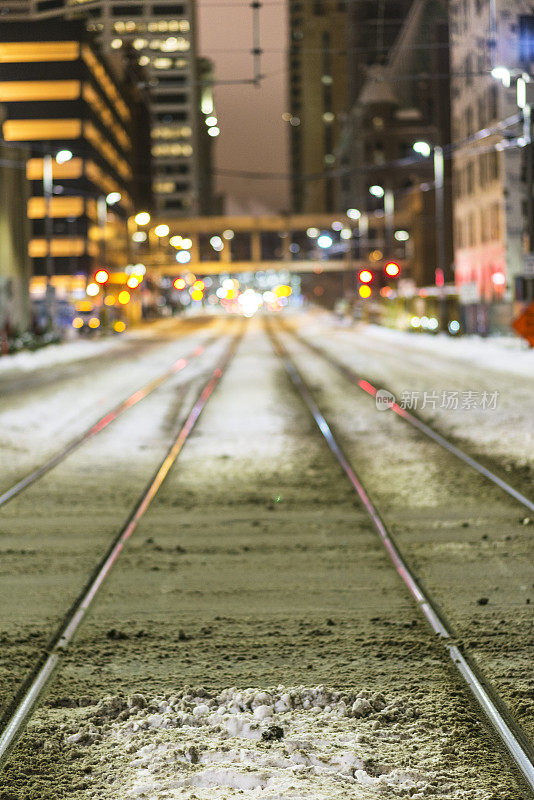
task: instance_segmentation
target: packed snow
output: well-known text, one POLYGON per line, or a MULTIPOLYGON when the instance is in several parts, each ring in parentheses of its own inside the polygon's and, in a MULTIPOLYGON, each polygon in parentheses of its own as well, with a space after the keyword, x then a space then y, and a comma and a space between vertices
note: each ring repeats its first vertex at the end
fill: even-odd
POLYGON ((385 763, 372 757, 381 738, 409 738, 409 730, 418 714, 401 700, 388 700, 380 693, 332 690, 322 685, 312 688, 279 686, 273 689, 226 689, 219 693, 197 688, 165 697, 148 698, 136 693, 126 701, 116 697, 102 700, 87 726, 66 735, 66 743, 73 747, 111 747, 127 753, 127 766, 120 781, 114 782, 113 795, 121 798, 223 800, 236 797, 274 800, 362 798, 409 796, 413 798, 425 797, 433 775, 414 768, 385 763))

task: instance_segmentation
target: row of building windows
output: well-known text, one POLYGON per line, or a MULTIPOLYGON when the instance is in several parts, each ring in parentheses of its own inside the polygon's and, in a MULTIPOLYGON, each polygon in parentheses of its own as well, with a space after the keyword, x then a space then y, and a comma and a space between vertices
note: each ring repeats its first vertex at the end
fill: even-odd
POLYGON ((454 172, 453 191, 456 199, 476 193, 478 189, 485 188, 488 184, 500 179, 500 153, 496 151, 482 153, 475 157, 462 167, 456 167, 454 172))
POLYGON ((193 153, 193 149, 190 144, 174 143, 160 143, 162 144, 157 144, 152 147, 152 155, 155 157, 173 157, 178 156, 187 157, 191 157, 193 153))
POLYGON ((153 139, 179 139, 190 138, 192 134, 192 130, 190 126, 178 125, 170 125, 166 126, 153 126, 151 133, 153 139))
POLYGON ((455 224, 456 242, 458 249, 473 247, 491 242, 499 242, 502 237, 501 210, 499 203, 495 203, 488 207, 484 208, 477 212, 473 212, 465 216, 465 218, 457 218, 455 224))
POLYGON ((152 59, 145 55, 144 55, 139 58, 138 62, 140 66, 145 67, 149 66, 157 70, 184 69, 188 67, 188 61, 185 59, 174 59, 163 57, 159 57, 152 59))
POLYGON ((153 33, 164 32, 177 32, 186 33, 190 31, 190 22, 187 20, 167 20, 151 21, 145 24, 131 20, 121 20, 114 23, 114 29, 116 33, 130 33, 136 31, 145 31, 153 33))
MULTIPOLYGON (((187 52, 191 47, 191 42, 183 37, 170 37, 164 40, 156 39, 145 40, 147 39, 136 39, 133 44, 135 49, 140 50, 148 49, 167 53, 178 52, 187 52)), ((111 41, 111 45, 112 49, 120 49, 124 43, 122 39, 116 38, 111 41)))

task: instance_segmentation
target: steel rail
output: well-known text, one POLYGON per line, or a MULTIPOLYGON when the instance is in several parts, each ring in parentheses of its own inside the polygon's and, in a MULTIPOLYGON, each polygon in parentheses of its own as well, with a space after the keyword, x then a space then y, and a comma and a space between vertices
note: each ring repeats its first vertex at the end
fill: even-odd
POLYGON ((4 765, 14 745, 21 734, 39 698, 58 665, 97 594, 108 576, 130 537, 131 537, 171 469, 236 351, 242 336, 242 331, 232 338, 231 344, 208 380, 192 407, 186 420, 155 474, 139 498, 136 505, 112 543, 108 551, 99 564, 89 582, 75 601, 49 646, 47 656, 38 666, 30 683, 24 688, 15 708, 0 735, 0 768, 4 765))
POLYGON ((171 367, 159 376, 137 390, 124 400, 105 414, 88 429, 74 439, 60 451, 39 467, 20 480, 0 495, 0 508, 50 471, 83 444, 106 428, 123 413, 144 399, 158 388, 171 377, 184 369, 190 364, 193 359, 204 353, 206 348, 218 338, 214 336, 209 338, 205 344, 197 346, 192 352, 174 362, 171 367))
MULTIPOLYGON (((463 462, 496 485, 530 511, 534 513, 534 501, 531 500, 474 458, 470 456, 443 436, 406 409, 394 402, 387 408, 463 462)), ((358 387, 371 396, 375 397, 379 389, 348 366, 322 348, 310 342, 294 331, 286 328, 285 332, 316 354, 331 364, 352 383, 355 383, 358 387)))
POLYGON ((497 703, 485 687, 486 682, 479 668, 469 662, 454 642, 455 636, 450 626, 411 570, 386 527, 378 511, 334 436, 328 423, 315 401, 311 392, 284 345, 268 325, 267 331, 274 349, 284 365, 285 369, 329 447, 357 493, 372 522, 375 529, 397 572, 433 630, 440 638, 452 662, 464 680, 473 696, 523 777, 530 789, 534 791, 534 764, 532 758, 532 750, 527 738, 513 721, 505 719, 505 711, 500 709, 497 703))

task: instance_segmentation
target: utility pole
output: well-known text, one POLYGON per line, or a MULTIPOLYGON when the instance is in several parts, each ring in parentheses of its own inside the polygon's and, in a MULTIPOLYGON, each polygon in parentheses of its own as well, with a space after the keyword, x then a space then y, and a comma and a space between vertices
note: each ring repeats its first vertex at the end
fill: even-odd
POLYGON ((445 291, 446 261, 445 218, 444 183, 444 159, 443 148, 440 146, 434 146, 434 174, 436 217, 436 229, 437 263, 439 273, 436 271, 436 277, 439 274, 440 302, 440 326, 441 330, 446 330, 447 321, 446 316, 445 291))
POLYGON ((384 205, 385 227, 385 247, 386 255, 388 258, 393 256, 394 238, 394 211, 395 207, 394 200, 394 194, 392 189, 388 188, 384 192, 384 205))
POLYGON ((54 299, 54 288, 52 284, 52 279, 54 272, 54 268, 51 247, 53 232, 53 223, 51 211, 51 204, 53 193, 53 176, 52 157, 50 153, 46 153, 43 158, 43 186, 44 208, 44 223, 45 245, 46 249, 45 258, 46 285, 45 302, 47 321, 47 328, 50 330, 54 328, 54 315, 53 311, 54 299))

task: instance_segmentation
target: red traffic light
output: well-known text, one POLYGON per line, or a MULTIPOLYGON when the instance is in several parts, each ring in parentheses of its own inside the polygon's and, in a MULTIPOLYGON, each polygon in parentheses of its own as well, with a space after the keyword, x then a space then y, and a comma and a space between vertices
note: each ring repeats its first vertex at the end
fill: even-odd
POLYGON ((368 283, 372 282, 373 278, 373 274, 371 271, 364 269, 365 270, 361 270, 358 276, 359 280, 363 283, 368 283))
POLYGON ((386 274, 391 277, 397 277, 400 273, 400 267, 398 263, 391 261, 386 264, 385 269, 386 274))
POLYGON ((108 271, 104 269, 99 269, 95 274, 94 280, 95 278, 96 283, 100 284, 104 284, 108 281, 110 276, 108 271))

